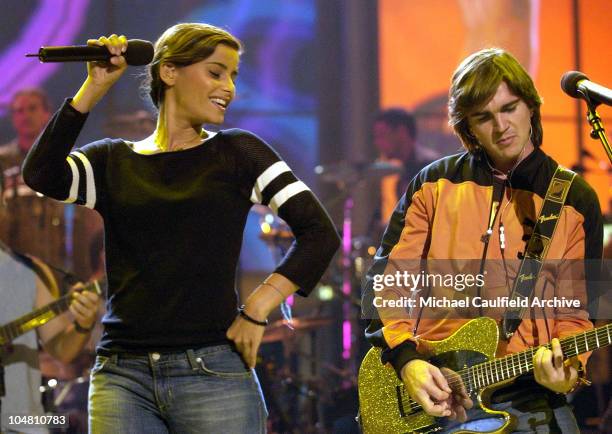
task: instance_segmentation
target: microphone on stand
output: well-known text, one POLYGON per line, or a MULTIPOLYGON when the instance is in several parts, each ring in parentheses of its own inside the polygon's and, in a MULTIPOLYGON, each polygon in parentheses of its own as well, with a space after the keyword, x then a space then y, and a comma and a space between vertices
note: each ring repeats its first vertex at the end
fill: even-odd
MULTIPOLYGON (((40 47, 38 54, 26 54, 25 57, 38 57, 41 62, 79 62, 102 61, 109 61, 112 55, 105 46, 93 46, 86 45, 82 46, 58 46, 40 47)), ((148 41, 137 39, 128 40, 127 50, 123 54, 128 65, 137 66, 145 65, 151 62, 153 58, 154 52, 153 44, 148 41)))
POLYGON ((580 98, 584 99, 588 102, 592 101, 597 105, 601 103, 612 107, 612 90, 591 81, 589 79, 586 75, 578 71, 568 71, 561 77, 561 88, 565 93, 574 98, 580 98))
POLYGON ((612 107, 612 90, 590 81, 586 75, 578 71, 568 71, 562 76, 561 83, 562 90, 570 96, 576 98, 581 98, 586 102, 588 110, 587 113, 587 119, 592 128, 590 135, 593 139, 599 139, 602 144, 611 164, 612 162, 612 148, 606 135, 602 120, 596 110, 597 106, 602 103, 612 107))

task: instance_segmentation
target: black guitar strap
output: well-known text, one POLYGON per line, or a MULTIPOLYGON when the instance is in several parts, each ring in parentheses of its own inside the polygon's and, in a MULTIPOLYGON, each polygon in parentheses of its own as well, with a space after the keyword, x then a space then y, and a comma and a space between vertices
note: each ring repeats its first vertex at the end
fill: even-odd
MULTIPOLYGON (((576 173, 559 165, 556 170, 551 180, 531 237, 527 244, 519 270, 512 289, 510 300, 530 298, 537 282, 541 268, 545 259, 560 216, 561 211, 576 173)), ((520 303, 509 303, 512 307, 508 307, 502 319, 502 334, 508 341, 518 327, 525 313, 526 307, 518 307, 520 303)))

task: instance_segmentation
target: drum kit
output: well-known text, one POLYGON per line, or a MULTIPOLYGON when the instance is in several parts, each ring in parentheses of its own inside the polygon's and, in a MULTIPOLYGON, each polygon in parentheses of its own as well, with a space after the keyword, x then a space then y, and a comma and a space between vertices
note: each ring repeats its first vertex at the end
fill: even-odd
MULTIPOLYGON (((369 236, 352 237, 352 213, 353 203, 352 192, 367 180, 376 180, 388 175, 400 173, 403 169, 391 163, 377 162, 370 164, 355 164, 343 163, 316 167, 315 172, 323 182, 335 183, 339 190, 343 201, 342 248, 340 258, 333 262, 320 284, 332 294, 330 298, 338 301, 335 310, 318 305, 305 315, 298 305, 294 306, 300 315, 289 319, 285 317, 271 323, 264 332, 257 370, 269 410, 268 431, 272 433, 321 433, 330 432, 332 427, 345 418, 353 423, 357 410, 356 363, 361 352, 357 344, 363 338, 363 323, 360 319, 360 300, 355 294, 365 271, 365 263, 373 256, 375 249, 369 236), (337 335, 347 321, 352 325, 350 338, 356 345, 341 361, 323 362, 323 354, 316 354, 326 347, 323 339, 337 335)), ((288 225, 265 206, 255 205, 251 210, 259 216, 260 230, 259 237, 267 246, 277 263, 281 260, 293 241, 293 235, 288 225)), ((347 338, 338 336, 338 341, 347 338)))

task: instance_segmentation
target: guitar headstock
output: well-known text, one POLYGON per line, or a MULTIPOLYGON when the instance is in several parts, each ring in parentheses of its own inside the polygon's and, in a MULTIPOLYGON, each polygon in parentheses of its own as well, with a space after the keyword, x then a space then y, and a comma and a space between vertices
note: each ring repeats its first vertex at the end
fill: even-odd
POLYGON ((82 288, 77 288, 77 291, 84 292, 84 291, 93 292, 101 296, 103 295, 102 286, 106 284, 106 279, 95 279, 93 280, 88 282, 84 284, 82 288))
POLYGON ((101 281, 95 280, 87 283, 85 286, 86 290, 88 290, 96 293, 100 296, 102 296, 102 294, 101 281))

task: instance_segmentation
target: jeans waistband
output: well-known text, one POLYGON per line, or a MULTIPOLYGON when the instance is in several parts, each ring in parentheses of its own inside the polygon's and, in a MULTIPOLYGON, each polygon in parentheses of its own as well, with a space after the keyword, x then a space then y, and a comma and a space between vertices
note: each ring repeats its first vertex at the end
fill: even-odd
POLYGON ((108 357, 111 362, 115 363, 119 360, 131 359, 134 360, 150 361, 156 363, 160 363, 172 361, 188 360, 193 369, 197 369, 200 363, 199 358, 200 357, 205 355, 223 351, 235 351, 231 345, 227 344, 222 344, 220 345, 207 346, 194 349, 190 349, 172 352, 159 352, 153 351, 145 353, 131 353, 127 352, 113 353, 104 356, 108 357))

